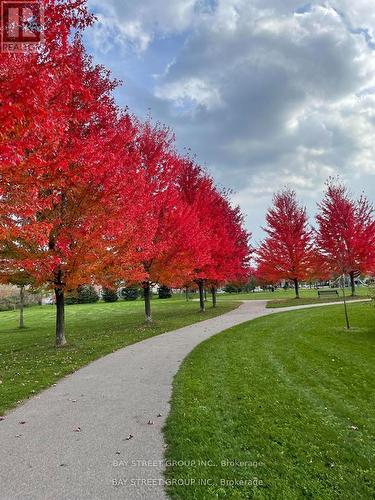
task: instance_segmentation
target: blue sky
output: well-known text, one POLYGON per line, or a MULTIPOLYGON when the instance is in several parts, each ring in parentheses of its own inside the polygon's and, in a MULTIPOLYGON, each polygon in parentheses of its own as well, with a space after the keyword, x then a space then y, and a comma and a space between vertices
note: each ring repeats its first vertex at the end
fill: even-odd
POLYGON ((218 184, 233 189, 233 203, 239 203, 246 216, 246 224, 257 242, 261 237, 265 212, 272 200, 272 193, 286 184, 295 189, 312 216, 328 176, 339 175, 357 196, 364 190, 371 200, 375 199, 375 49, 375 11, 372 0, 331 0, 307 2, 295 0, 125 0, 108 0, 105 4, 96 0, 89 0, 89 6, 97 14, 98 22, 86 32, 85 43, 94 60, 110 68, 114 76, 125 83, 116 93, 118 102, 141 117, 148 115, 171 126, 175 131, 179 149, 190 148, 213 175, 218 184))

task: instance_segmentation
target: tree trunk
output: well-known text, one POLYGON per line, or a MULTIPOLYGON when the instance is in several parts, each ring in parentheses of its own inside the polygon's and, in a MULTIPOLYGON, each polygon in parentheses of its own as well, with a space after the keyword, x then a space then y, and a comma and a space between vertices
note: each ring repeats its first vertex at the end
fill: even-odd
POLYGON ((345 317, 346 321, 346 325, 348 330, 350 329, 350 325, 348 313, 346 298, 345 285, 345 276, 343 276, 342 283, 343 298, 344 306, 345 317))
POLYGON ((185 290, 186 302, 190 301, 189 300, 189 291, 187 287, 185 290))
POLYGON ((55 289, 56 307, 56 347, 61 347, 66 345, 65 330, 65 312, 64 305, 65 307, 64 298, 64 291, 62 287, 57 287, 56 285, 55 289))
POLYGON ((200 312, 205 312, 205 308, 204 293, 204 280, 198 280, 199 293, 200 307, 200 312))
POLYGON ((294 286, 295 290, 296 298, 300 298, 299 291, 299 284, 298 279, 294 279, 293 282, 294 282, 294 286))
POLYGON ((19 328, 24 328, 24 311, 25 287, 23 284, 20 288, 20 311, 19 324, 19 328))
POLYGON ((214 308, 216 307, 217 303, 216 287, 212 286, 214 287, 211 287, 212 299, 212 304, 214 308))
POLYGON ((144 293, 145 313, 145 318, 146 322, 150 323, 152 321, 151 310, 151 287, 149 282, 144 283, 144 293))
POLYGON ((354 272, 351 272, 349 276, 350 276, 351 293, 351 296, 354 297, 355 295, 355 283, 354 272))

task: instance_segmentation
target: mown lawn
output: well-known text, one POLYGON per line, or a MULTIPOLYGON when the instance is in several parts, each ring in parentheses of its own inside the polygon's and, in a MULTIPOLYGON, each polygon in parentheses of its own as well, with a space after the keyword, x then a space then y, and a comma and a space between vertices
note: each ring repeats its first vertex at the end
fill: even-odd
MULTIPOLYGON (((308 303, 319 303, 318 293, 316 289, 308 289, 300 288, 300 299, 295 299, 295 294, 294 289, 290 288, 286 290, 282 289, 278 289, 273 292, 268 291, 262 292, 236 293, 231 293, 217 294, 218 301, 235 300, 267 300, 281 304, 285 303, 284 307, 292 305, 304 305, 308 303)), ((356 297, 365 298, 368 296, 369 290, 366 286, 356 287, 356 297)), ((335 298, 335 300, 342 297, 342 290, 338 290, 340 296, 335 298)), ((329 298, 325 297, 321 302, 330 302, 329 298)), ((346 291, 346 295, 349 296, 351 292, 347 287, 346 291)), ((208 301, 211 298, 209 292, 207 295, 208 301)), ((278 307, 283 307, 279 305, 278 307)))
MULTIPOLYGON (((273 300, 268 301, 266 307, 269 308, 280 308, 303 305, 321 304, 325 304, 339 301, 343 302, 343 298, 341 294, 339 296, 319 298, 320 297, 302 297, 298 299, 294 298, 288 298, 273 300)), ((363 300, 367 298, 367 297, 363 295, 359 295, 354 297, 347 297, 347 301, 349 302, 357 300, 363 300)))
POLYGON ((0 415, 21 401, 47 387, 91 361, 122 347, 159 334, 171 330, 221 314, 235 308, 239 304, 227 303, 219 304, 217 309, 208 308, 204 314, 198 312, 198 305, 194 302, 187 303, 183 300, 162 300, 156 299, 152 301, 154 320, 152 325, 144 324, 143 301, 66 306, 66 331, 68 346, 58 350, 54 346, 54 306, 33 307, 25 310, 25 323, 27 328, 22 330, 18 329, 18 312, 0 312, 0 415))
POLYGON ((329 500, 338 498, 363 499, 375 498, 375 470, 374 466, 375 444, 375 308, 368 303, 350 305, 349 310, 354 328, 349 332, 344 329, 342 306, 280 313, 241 325, 216 336, 197 347, 185 361, 175 379, 171 413, 164 430, 168 446, 166 453, 167 463, 180 462, 167 468, 166 476, 169 481, 185 480, 185 485, 169 485, 170 498, 205 500, 217 498, 244 499, 292 499, 309 498, 329 500))

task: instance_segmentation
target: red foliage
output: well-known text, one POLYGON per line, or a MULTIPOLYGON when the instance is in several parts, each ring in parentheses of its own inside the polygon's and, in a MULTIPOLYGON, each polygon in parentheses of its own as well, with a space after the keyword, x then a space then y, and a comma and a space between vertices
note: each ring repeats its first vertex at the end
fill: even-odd
POLYGON ((197 216, 197 224, 200 241, 195 250, 195 263, 191 277, 195 280, 202 280, 216 286, 227 281, 240 281, 247 278, 249 271, 249 262, 250 249, 248 243, 249 235, 243 228, 243 217, 238 207, 232 209, 226 193, 220 193, 215 187, 211 178, 206 175, 199 166, 194 164, 191 160, 185 160, 179 181, 184 198, 197 216))
POLYGON ((312 232, 308 225, 308 220, 306 209, 298 205, 295 192, 286 188, 274 196, 274 205, 269 210, 266 217, 267 227, 264 229, 268 235, 262 243, 257 251, 256 261, 258 266, 258 276, 268 282, 276 282, 282 279, 293 280, 298 294, 298 282, 307 279, 314 271, 314 263, 316 256, 313 249, 312 232))
POLYGON ((95 282, 112 285, 119 281, 153 283, 179 286, 194 279, 203 279, 216 284, 231 279, 239 279, 247 273, 248 236, 242 227, 243 220, 238 208, 232 209, 226 195, 219 192, 208 177, 197 166, 175 153, 173 136, 167 128, 140 122, 117 108, 113 98, 113 89, 117 84, 105 69, 94 65, 83 49, 80 39, 80 31, 93 21, 83 0, 44 0, 47 22, 45 43, 38 53, 16 54, 0 54, 0 280, 9 280, 19 272, 36 284, 48 285, 55 290, 58 307, 57 342, 63 344, 63 315, 64 291, 82 284, 95 282))
POLYGON ((371 203, 362 195, 358 201, 352 199, 346 187, 331 180, 327 184, 325 197, 319 205, 320 211, 316 218, 318 225, 317 242, 326 262, 333 273, 340 274, 367 273, 373 271, 375 267, 375 230, 374 209, 371 203))

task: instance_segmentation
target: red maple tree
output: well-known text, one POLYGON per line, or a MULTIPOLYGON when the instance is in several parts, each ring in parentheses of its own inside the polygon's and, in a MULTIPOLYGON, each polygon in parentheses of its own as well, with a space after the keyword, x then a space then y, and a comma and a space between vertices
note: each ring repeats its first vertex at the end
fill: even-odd
POLYGON ((218 191, 212 180, 201 168, 190 159, 185 159, 179 180, 184 199, 193 210, 197 218, 197 228, 200 241, 196 246, 194 254, 194 265, 191 274, 186 277, 191 279, 198 285, 201 311, 205 311, 204 292, 205 285, 211 288, 213 304, 216 307, 216 290, 219 285, 229 281, 239 281, 248 276, 248 263, 250 251, 248 243, 249 235, 243 228, 243 217, 238 207, 232 208, 229 201, 227 193, 218 191))
MULTIPOLYGON (((129 195, 130 175, 126 177, 120 165, 128 160, 131 165, 131 148, 124 146, 125 140, 132 140, 134 130, 126 116, 121 116, 113 100, 112 91, 116 83, 111 80, 107 71, 98 66, 94 66, 84 50, 77 35, 71 44, 67 40, 63 29, 64 51, 54 54, 47 52, 33 59, 31 55, 25 68, 35 79, 32 92, 21 80, 16 92, 10 88, 6 95, 6 106, 0 106, 1 117, 0 152, 7 161, 1 164, 2 176, 0 216, 1 220, 1 246, 8 252, 3 254, 0 271, 12 274, 14 269, 23 269, 38 284, 48 284, 55 291, 57 311, 56 322, 56 346, 64 345, 64 291, 80 284, 91 282, 98 274, 98 264, 108 250, 107 225, 112 223, 108 213, 120 192, 122 196, 129 195)), ((24 66, 22 60, 14 66, 16 75, 24 66)))
MULTIPOLYGON (((138 122, 135 140, 135 147, 138 155, 136 172, 137 180, 137 196, 138 211, 136 228, 132 236, 119 234, 119 246, 115 254, 122 255, 124 246, 131 246, 134 250, 133 256, 135 260, 131 266, 136 276, 143 273, 142 286, 144 291, 145 313, 146 321, 151 322, 151 286, 156 283, 171 286, 181 286, 186 275, 190 273, 193 262, 194 248, 196 221, 196 216, 194 212, 184 201, 180 193, 177 181, 182 163, 181 159, 174 149, 174 136, 167 127, 148 122, 142 123, 138 122)), ((123 269, 129 269, 129 262, 123 261, 123 269)), ((128 276, 123 278, 129 282, 137 280, 128 276)))
POLYGON ((308 225, 308 217, 305 208, 300 206, 297 201, 295 192, 289 189, 285 189, 274 195, 273 206, 268 211, 266 218, 267 225, 264 229, 267 234, 256 253, 256 260, 258 268, 258 275, 268 282, 275 282, 284 279, 293 281, 295 289, 296 298, 299 298, 299 282, 308 278, 310 272, 313 265, 314 254, 312 238, 312 231, 308 225))
POLYGON ((357 201, 353 199, 345 186, 332 179, 328 181, 324 200, 318 205, 319 211, 316 218, 318 224, 317 237, 317 242, 321 252, 331 271, 337 275, 349 275, 351 284, 352 295, 355 295, 355 277, 361 273, 373 271, 375 259, 375 230, 374 207, 363 194, 357 201))

